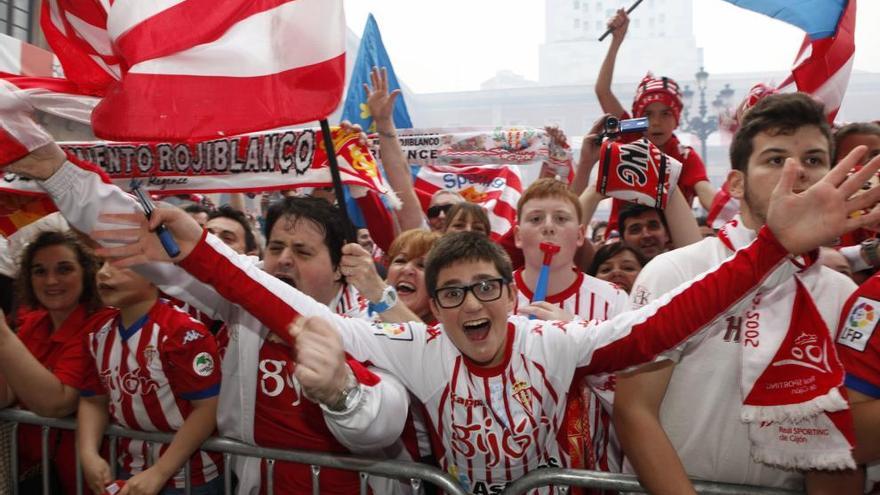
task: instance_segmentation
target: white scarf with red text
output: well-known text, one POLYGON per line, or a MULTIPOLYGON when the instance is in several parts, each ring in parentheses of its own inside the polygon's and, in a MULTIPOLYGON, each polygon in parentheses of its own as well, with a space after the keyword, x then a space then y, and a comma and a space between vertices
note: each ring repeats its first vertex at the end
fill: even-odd
MULTIPOLYGON (((854 440, 852 418, 843 392, 844 370, 835 352, 833 339, 799 273, 771 290, 755 293, 748 309, 743 313, 741 387, 743 402, 740 419, 749 425, 752 457, 755 461, 787 469, 855 469, 855 464, 851 452, 854 440)), ((754 240, 755 232, 743 226, 738 217, 721 228, 719 238, 732 252, 744 247, 754 240)), ((809 255, 792 261, 803 267, 800 272, 810 269, 816 256, 809 255)))

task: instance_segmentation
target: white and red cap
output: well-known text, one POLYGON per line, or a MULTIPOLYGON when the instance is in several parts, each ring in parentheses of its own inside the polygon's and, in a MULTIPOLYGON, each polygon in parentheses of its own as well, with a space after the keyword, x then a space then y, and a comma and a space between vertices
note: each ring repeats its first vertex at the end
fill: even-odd
POLYGON ((643 117, 646 107, 652 103, 659 102, 669 107, 673 110, 677 123, 683 107, 679 85, 673 79, 666 77, 655 78, 649 71, 639 84, 636 91, 632 108, 632 113, 633 117, 638 118, 643 117))

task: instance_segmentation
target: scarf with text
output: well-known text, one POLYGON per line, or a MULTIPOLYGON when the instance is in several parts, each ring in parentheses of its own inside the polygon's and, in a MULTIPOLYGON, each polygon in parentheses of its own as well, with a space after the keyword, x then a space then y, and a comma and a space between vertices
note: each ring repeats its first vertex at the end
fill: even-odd
MULTIPOLYGON (((755 293, 749 306, 738 318, 742 347, 741 388, 743 400, 741 420, 748 424, 752 458, 758 462, 788 469, 855 469, 851 451, 854 441, 852 419, 843 390, 844 370, 834 349, 833 338, 802 279, 803 273, 814 268, 815 255, 807 255, 794 260, 803 269, 791 279, 768 291, 755 293)), ((719 238, 731 252, 743 248, 755 238, 755 232, 745 227, 738 216, 720 230, 719 238)))

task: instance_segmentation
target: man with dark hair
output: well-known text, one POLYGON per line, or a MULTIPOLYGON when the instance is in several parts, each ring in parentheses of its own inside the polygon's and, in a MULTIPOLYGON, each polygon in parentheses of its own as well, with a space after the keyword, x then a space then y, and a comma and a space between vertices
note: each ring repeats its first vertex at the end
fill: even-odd
POLYGON ((339 265, 346 240, 355 240, 354 227, 346 221, 337 207, 320 198, 310 197, 286 197, 270 206, 266 216, 265 235, 268 240, 263 262, 263 269, 292 286, 308 294, 320 302, 338 310, 339 314, 346 314, 348 310, 360 308, 366 314, 367 302, 345 280, 339 269, 339 265))
POLYGON ((231 248, 240 254, 256 255, 260 252, 256 239, 247 218, 243 212, 228 205, 222 205, 217 210, 209 212, 207 221, 204 226, 210 232, 215 235, 231 248))
POLYGON ((211 210, 208 208, 200 204, 190 204, 183 208, 185 212, 186 212, 196 220, 201 226, 205 226, 210 214, 211 210))
MULTIPOLYGON (((689 477, 721 482, 799 489, 803 487, 805 470, 808 489, 813 492, 827 478, 815 469, 841 469, 853 465, 844 421, 827 429, 828 413, 846 408, 846 402, 832 385, 820 391, 836 399, 808 413, 792 384, 817 382, 811 368, 783 357, 803 355, 800 347, 785 348, 786 342, 810 346, 810 352, 832 349, 830 329, 835 329, 843 303, 855 287, 851 280, 806 257, 796 277, 772 290, 751 291, 744 297, 752 303, 707 322, 708 332, 705 339, 688 343, 661 359, 628 375, 618 376, 613 422, 631 465, 645 487, 652 493, 694 493, 689 477), (808 434, 789 437, 784 433, 792 425, 778 410, 799 421, 799 431, 828 431, 827 439, 808 434), (773 374, 770 370, 788 373, 785 380, 767 382, 773 374), (760 413, 764 422, 753 419, 760 413)), ((659 255, 640 272, 631 296, 634 308, 663 297, 682 282, 722 264, 731 255, 742 251, 765 225, 782 186, 800 193, 827 179, 830 173, 833 145, 822 105, 803 94, 776 94, 762 99, 747 113, 731 144, 730 194, 741 201, 741 214, 722 228, 716 237, 659 255)), ((822 362, 836 363, 836 356, 822 352, 822 362)), ((853 165, 861 156, 858 152, 844 161, 853 165)), ((793 222, 797 213, 786 212, 793 222)))
POLYGON ((634 203, 626 203, 620 209, 617 223, 620 228, 621 236, 624 242, 638 250, 648 260, 652 259, 657 255, 667 251, 671 239, 669 233, 663 211, 651 207, 634 203))

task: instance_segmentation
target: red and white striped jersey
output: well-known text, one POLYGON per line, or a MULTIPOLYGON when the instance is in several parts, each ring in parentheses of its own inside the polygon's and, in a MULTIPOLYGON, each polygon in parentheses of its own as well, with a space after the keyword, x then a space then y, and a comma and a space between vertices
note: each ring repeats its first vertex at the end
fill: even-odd
MULTIPOLYGON (((82 395, 109 395, 109 415, 116 424, 135 430, 161 432, 177 432, 192 409, 190 401, 215 397, 219 393, 221 376, 216 341, 202 324, 166 301, 158 300, 147 314, 129 328, 123 328, 118 317, 107 320, 87 335, 87 345, 95 364, 89 367, 81 387, 82 395)), ((168 447, 164 445, 151 449, 144 441, 123 439, 121 443, 121 465, 123 470, 136 474, 147 468, 149 459, 157 460, 168 447)), ((198 451, 191 458, 192 485, 203 484, 217 477, 222 459, 219 454, 198 451)), ((172 478, 175 488, 184 488, 184 474, 182 469, 172 478)))
MULTIPOLYGON (((548 302, 552 303, 582 319, 604 321, 626 310, 629 306, 628 297, 625 291, 610 283, 588 275, 578 271, 575 281, 566 289, 556 294, 549 295, 544 299, 548 302)), ((517 287, 518 295, 514 312, 521 306, 528 305, 533 297, 533 291, 525 282, 522 276, 523 268, 514 272, 514 281, 517 287)))
POLYGON ((345 283, 341 287, 339 292, 332 302, 328 305, 336 314, 353 318, 372 319, 368 314, 368 309, 369 301, 357 291, 354 285, 345 283))
MULTIPOLYGON (((622 455, 612 430, 610 413, 613 402, 613 375, 596 375, 582 376, 579 372, 568 393, 569 397, 568 412, 565 421, 566 437, 565 444, 571 459, 572 467, 610 472, 620 472, 622 455)), ((624 312, 630 305, 625 291, 610 283, 578 271, 574 282, 566 289, 556 294, 548 295, 545 300, 556 305, 581 319, 604 321, 624 312)), ((529 304, 533 296, 533 292, 523 279, 522 270, 516 270, 513 276, 518 290, 517 307, 529 304)))
MULTIPOLYGON (((346 350, 357 360, 372 363, 395 374, 426 407, 442 468, 453 474, 470 493, 491 493, 502 490, 506 483, 541 466, 568 466, 569 460, 560 445, 567 396, 576 368, 588 374, 609 373, 648 362, 684 341, 722 313, 740 304, 741 296, 759 285, 773 286, 793 275, 795 268, 792 263, 783 263, 787 253, 766 228, 750 247, 740 251, 710 273, 700 276, 638 311, 623 313, 608 321, 543 322, 512 315, 507 322, 504 361, 491 369, 473 364, 454 346, 442 327, 414 323, 400 324, 371 324, 363 320, 339 317, 326 307, 247 262, 214 237, 204 237, 179 265, 228 299, 239 304, 280 337, 288 340, 287 326, 297 316, 317 316, 333 321, 341 336, 346 350)), ((548 494, 550 487, 536 491, 548 494)))

